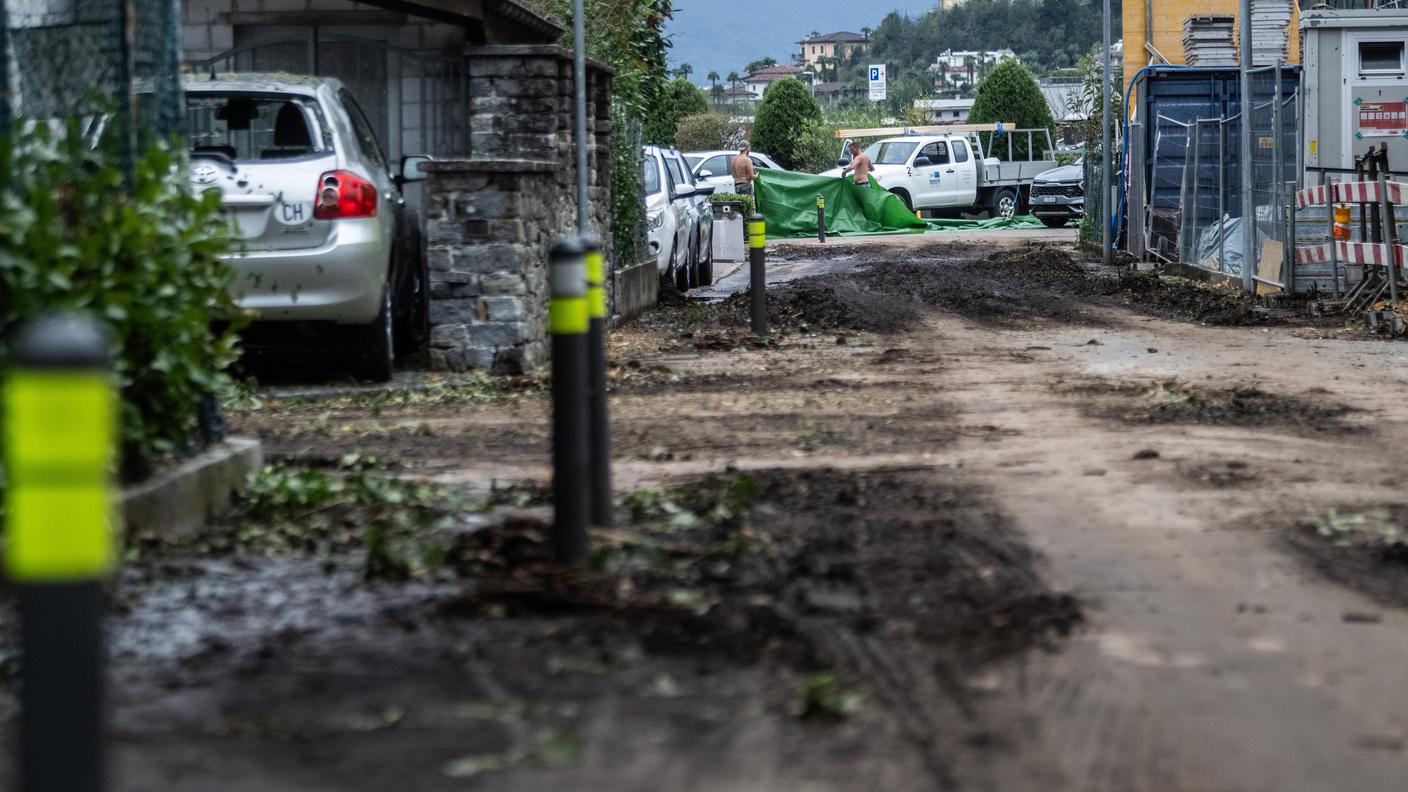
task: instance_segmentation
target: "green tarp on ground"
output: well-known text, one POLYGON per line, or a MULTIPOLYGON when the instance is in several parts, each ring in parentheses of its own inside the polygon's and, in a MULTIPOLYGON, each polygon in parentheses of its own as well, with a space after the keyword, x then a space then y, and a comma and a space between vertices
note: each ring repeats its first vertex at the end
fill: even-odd
POLYGON ((868 189, 856 186, 850 179, 818 176, 800 173, 760 170, 755 185, 755 197, 758 210, 766 219, 768 236, 772 238, 816 236, 817 230, 816 199, 819 194, 825 199, 827 234, 840 236, 905 231, 913 233, 927 231, 927 224, 907 209, 901 200, 872 181, 868 189))
POLYGON ((759 171, 755 189, 756 204, 767 223, 767 233, 770 238, 812 237, 816 235, 816 199, 819 194, 826 200, 826 234, 833 236, 872 235, 937 231, 1039 228, 1043 225, 1037 218, 1030 216, 981 220, 920 220, 906 208, 901 200, 872 181, 868 188, 857 187, 850 179, 768 170, 759 171))

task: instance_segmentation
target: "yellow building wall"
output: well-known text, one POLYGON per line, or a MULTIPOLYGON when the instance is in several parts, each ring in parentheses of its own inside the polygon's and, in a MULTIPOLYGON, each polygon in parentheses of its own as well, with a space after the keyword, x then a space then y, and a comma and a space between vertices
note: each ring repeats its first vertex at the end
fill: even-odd
MULTIPOLYGON (((1124 0, 1122 18, 1126 90, 1134 74, 1154 57, 1144 46, 1147 41, 1171 63, 1181 65, 1185 63, 1182 41, 1184 21, 1188 17, 1201 14, 1230 14, 1237 17, 1240 5, 1238 0, 1124 0), (1152 5, 1152 37, 1146 37, 1146 9, 1152 5)), ((1300 59, 1299 28, 1299 3, 1292 1, 1292 18, 1289 27, 1288 63, 1298 64, 1300 59)), ((1234 45, 1240 46, 1240 17, 1234 33, 1234 45)))

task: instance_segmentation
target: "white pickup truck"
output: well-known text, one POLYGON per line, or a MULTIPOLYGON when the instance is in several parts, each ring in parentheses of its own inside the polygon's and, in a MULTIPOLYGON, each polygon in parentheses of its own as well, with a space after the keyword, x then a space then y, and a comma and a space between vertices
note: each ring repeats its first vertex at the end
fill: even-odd
MULTIPOLYGON (((994 216, 1010 218, 1026 209, 1031 182, 1035 176, 1056 167, 1049 132, 1045 129, 1021 129, 982 134, 974 131, 946 133, 912 134, 884 138, 864 149, 874 165, 872 176, 881 186, 898 196, 908 208, 940 216, 987 210, 994 216), (993 149, 1004 149, 1009 159, 1003 160, 984 151, 984 137, 988 138, 993 149), (1028 154, 1012 156, 1024 149, 1028 154)), ((821 175, 841 176, 841 168, 850 163, 849 139, 843 145, 843 155, 836 168, 821 175)))

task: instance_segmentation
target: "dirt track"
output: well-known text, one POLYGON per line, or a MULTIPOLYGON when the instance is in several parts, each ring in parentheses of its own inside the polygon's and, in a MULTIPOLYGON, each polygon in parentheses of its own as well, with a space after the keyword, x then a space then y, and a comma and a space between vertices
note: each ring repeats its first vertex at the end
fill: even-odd
MULTIPOLYGON (((661 313, 613 334, 616 483, 621 494, 727 474, 761 482, 750 500, 658 542, 690 545, 747 538, 749 548, 726 566, 670 554, 692 593, 682 612, 654 566, 607 582, 512 577, 507 590, 479 566, 400 584, 362 584, 347 553, 328 576, 315 558, 211 559, 185 551, 153 556, 134 567, 118 628, 119 789, 855 790, 1265 791, 1400 790, 1408 768, 1408 623, 1400 558, 1366 546, 1333 547, 1314 526, 1344 524, 1348 536, 1392 526, 1402 509, 1357 521, 1337 517, 1402 506, 1408 439, 1400 395, 1408 346, 1281 318, 1269 326, 1202 326, 1112 274, 1025 254, 983 264, 988 249, 872 245, 847 254, 849 274, 792 286, 906 299, 902 316, 877 335, 873 315, 847 319, 824 296, 775 301, 782 339, 755 347, 729 304, 661 313), (798 717, 820 701, 837 705, 821 719, 798 717)), ((323 464, 351 451, 385 457, 400 474, 475 493, 510 482, 544 482, 549 438, 539 382, 487 393, 453 391, 447 398, 264 404, 233 419, 279 459, 323 464)), ((796 275, 836 253, 796 248, 796 275)))

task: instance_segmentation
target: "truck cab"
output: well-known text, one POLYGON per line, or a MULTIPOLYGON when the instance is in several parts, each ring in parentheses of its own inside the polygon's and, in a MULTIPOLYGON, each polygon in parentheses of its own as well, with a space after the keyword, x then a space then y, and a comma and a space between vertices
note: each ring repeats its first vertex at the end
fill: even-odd
MULTIPOLYGON (((1057 166, 1050 157, 1051 146, 1048 129, 1009 129, 1002 125, 972 126, 945 131, 932 127, 878 140, 865 149, 874 166, 872 177, 878 185, 896 195, 909 209, 941 214, 988 210, 993 216, 1011 218, 1023 208, 1033 177, 1057 166), (1004 144, 1008 155, 1006 160, 985 154, 985 145, 997 146, 1004 144), (980 131, 993 136, 985 144, 980 131)), ((841 169, 851 162, 846 139, 837 168, 823 173, 827 176, 841 176, 841 169)), ((857 138, 883 130, 854 130, 857 138)))

